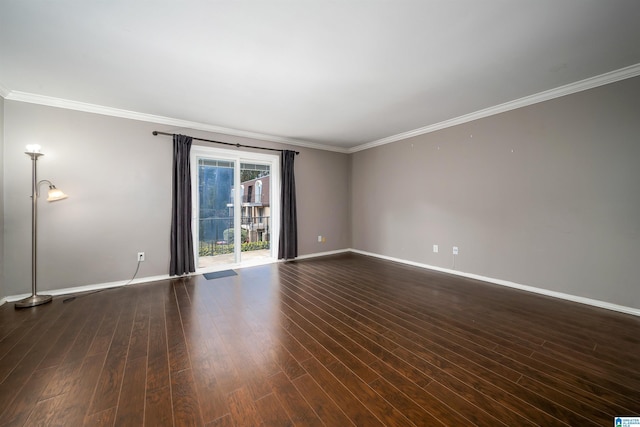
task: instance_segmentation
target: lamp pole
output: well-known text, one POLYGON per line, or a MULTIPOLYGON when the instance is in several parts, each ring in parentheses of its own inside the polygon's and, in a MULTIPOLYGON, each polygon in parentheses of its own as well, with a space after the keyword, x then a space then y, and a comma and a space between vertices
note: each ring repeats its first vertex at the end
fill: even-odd
POLYGON ((25 308, 32 307, 48 303, 52 301, 52 295, 38 295, 37 292, 37 204, 38 192, 37 169, 37 159, 44 154, 43 153, 35 152, 25 152, 31 157, 32 163, 32 247, 32 295, 15 303, 15 308, 25 308))

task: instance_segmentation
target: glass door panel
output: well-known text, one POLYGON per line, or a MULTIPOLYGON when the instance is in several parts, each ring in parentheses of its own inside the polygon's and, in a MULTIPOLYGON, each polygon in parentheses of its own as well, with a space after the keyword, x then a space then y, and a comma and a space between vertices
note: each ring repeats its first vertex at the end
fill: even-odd
POLYGON ((240 178, 242 199, 241 222, 241 255, 242 261, 253 261, 271 258, 271 234, 272 230, 271 205, 271 166, 267 164, 251 163, 240 163, 240 178))
POLYGON ((197 226, 198 244, 198 268, 207 268, 227 264, 232 264, 237 262, 234 243, 236 225, 234 215, 234 185, 235 161, 198 157, 197 161, 198 169, 198 204, 197 208, 198 216, 197 226))

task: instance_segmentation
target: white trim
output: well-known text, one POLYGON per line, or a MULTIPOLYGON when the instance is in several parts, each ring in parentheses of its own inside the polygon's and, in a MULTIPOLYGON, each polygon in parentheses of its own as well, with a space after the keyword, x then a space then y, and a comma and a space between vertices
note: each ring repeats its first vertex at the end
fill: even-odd
POLYGON ((11 90, 5 89, 0 86, 0 94, 3 89, 6 93, 3 97, 9 100, 17 101, 61 108, 122 118, 166 125, 173 127, 183 128, 217 133, 279 143, 308 148, 347 153, 348 149, 289 138, 240 130, 202 123, 166 117, 88 103, 11 90))
MULTIPOLYGON (((240 188, 240 167, 242 163, 257 163, 270 164, 270 185, 271 249, 271 257, 268 261, 273 262, 277 259, 278 249, 278 241, 273 238, 279 236, 280 228, 280 189, 281 185, 280 168, 280 157, 275 154, 260 153, 245 151, 232 150, 201 145, 192 145, 190 157, 192 167, 191 172, 192 188, 199 189, 197 159, 200 157, 224 160, 234 163, 234 170, 239 173, 234 173, 234 188, 240 188)), ((194 258, 198 259, 198 246, 199 226, 198 217, 199 191, 192 191, 192 204, 193 208, 192 217, 192 227, 194 246, 194 258)), ((234 224, 241 224, 242 206, 241 199, 243 195, 241 191, 235 191, 234 205, 241 208, 234 210, 234 224)), ((225 269, 268 263, 269 262, 249 262, 236 259, 235 262, 224 265, 225 269)), ((234 248, 240 248, 241 233, 234 233, 234 248)), ((197 273, 209 272, 211 268, 196 268, 197 273)))
POLYGON ((640 75, 640 63, 593 77, 511 101, 487 108, 461 116, 416 129, 380 139, 350 148, 347 152, 352 153, 368 149, 443 129, 527 106, 590 89, 622 80, 635 77, 640 75))
POLYGON ((115 108, 24 92, 10 90, 0 84, 0 95, 6 99, 117 117, 167 125, 174 127, 198 130, 280 143, 309 148, 342 153, 353 153, 443 129, 501 113, 531 105, 626 79, 635 77, 640 75, 640 64, 635 64, 630 66, 538 93, 504 103, 444 121, 376 140, 349 148, 328 145, 290 138, 252 132, 178 119, 115 108))
MULTIPOLYGON (((47 290, 38 292, 46 295, 58 296, 114 288, 139 284, 145 284, 158 281, 180 279, 178 278, 197 276, 211 271, 197 271, 181 276, 171 276, 167 274, 161 275, 144 277, 131 280, 129 279, 120 281, 86 285, 82 286, 52 290, 47 290)), ((14 302, 32 295, 28 292, 27 294, 23 294, 10 296, 3 299, 7 302, 14 302)), ((256 263, 254 264, 238 265, 231 267, 234 269, 239 269, 252 267, 263 264, 256 263)), ((229 266, 223 269, 226 270, 231 268, 229 266)), ((215 271, 219 270, 211 270, 215 271)))
MULTIPOLYGON (((94 291, 103 290, 120 287, 127 285, 144 284, 158 281, 180 279, 178 278, 196 276, 211 272, 232 269, 238 269, 249 268, 257 266, 279 262, 284 260, 278 260, 272 259, 267 262, 246 263, 238 265, 226 266, 219 269, 205 269, 180 276, 161 275, 138 278, 133 280, 123 280, 119 281, 85 285, 81 286, 51 290, 44 290, 38 293, 45 295, 59 296, 94 291)), ((0 299, 0 305, 9 302, 15 302, 30 296, 30 293, 8 296, 0 299)), ((338 251, 334 253, 348 252, 348 249, 338 251)))
MULTIPOLYGON (((261 265, 283 262, 286 260, 271 259, 267 262, 260 262, 244 263, 236 265, 227 265, 222 268, 217 268, 204 269, 181 276, 169 276, 168 274, 138 278, 133 280, 129 283, 130 279, 112 282, 107 282, 53 290, 45 290, 38 292, 44 295, 61 296, 93 291, 103 290, 120 287, 127 285, 143 284, 152 282, 177 279, 183 277, 188 277, 201 275, 211 272, 232 269, 238 269, 249 268, 261 265)), ((5 303, 10 302, 15 302, 30 296, 30 293, 8 296, 0 299, 0 306, 5 303)), ((340 250, 320 253, 301 256, 296 259, 312 258, 321 256, 349 252, 349 249, 340 250)))
POLYGON ((374 257, 386 260, 432 270, 464 277, 500 285, 552 297, 606 309, 636 316, 640 316, 640 309, 615 304, 607 302, 554 291, 521 284, 509 281, 463 272, 402 259, 354 249, 349 249, 349 251, 363 255, 374 257))
MULTIPOLYGON (((310 259, 325 256, 350 252, 427 269, 455 275, 522 290, 543 295, 606 309, 636 316, 640 316, 640 309, 610 303, 602 301, 544 289, 479 275, 430 265, 364 251, 351 248, 303 255, 296 258, 298 260, 310 259)), ((128 280, 104 283, 47 291, 41 293, 56 296, 112 288, 122 286, 128 283, 128 280)), ((178 278, 167 275, 160 275, 136 279, 131 281, 131 285, 178 278)), ((22 294, 0 298, 0 306, 7 302, 14 302, 30 296, 30 294, 22 294)), ((241 265, 231 267, 237 269, 252 267, 256 265, 241 265)), ((210 271, 192 273, 186 276, 200 275, 210 271)), ((285 262, 285 260, 278 260, 272 262, 285 262)))
MULTIPOLYGON (((152 276, 140 278, 132 280, 126 280, 87 285, 53 290, 44 290, 38 293, 45 295, 59 296, 106 289, 120 287, 125 285, 129 286, 130 285, 147 283, 151 282, 171 279, 176 277, 170 277, 167 273, 167 275, 152 276)), ((23 294, 9 296, 4 299, 8 302, 14 302, 30 296, 32 294, 29 293, 23 294)))

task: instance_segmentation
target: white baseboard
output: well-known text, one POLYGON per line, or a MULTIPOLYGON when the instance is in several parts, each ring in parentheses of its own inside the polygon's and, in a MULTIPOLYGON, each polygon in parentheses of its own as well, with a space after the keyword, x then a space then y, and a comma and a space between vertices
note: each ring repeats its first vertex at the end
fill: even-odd
MULTIPOLYGON (((130 285, 151 282, 163 280, 167 280, 171 278, 169 275, 162 275, 158 276, 152 276, 135 279, 130 282, 127 280, 88 285, 52 290, 47 290, 39 291, 38 294, 57 296, 66 295, 84 292, 100 290, 118 287, 125 285, 130 285)), ((32 294, 28 293, 26 294, 22 294, 10 296, 3 298, 7 302, 14 302, 30 296, 32 294)))
MULTIPOLYGON (((164 275, 152 276, 137 278, 131 281, 127 280, 95 284, 52 290, 43 290, 38 292, 39 294, 57 296, 108 289, 118 287, 164 280, 174 279, 178 277, 166 274, 164 275)), ((186 277, 204 274, 210 272, 229 269, 234 269, 245 268, 265 264, 260 262, 252 264, 240 265, 235 264, 225 266, 218 268, 203 269, 180 277, 186 277)), ((30 296, 30 292, 25 294, 14 295, 3 298, 4 302, 14 302, 30 296)))
POLYGON ((478 280, 539 294, 606 309, 636 316, 640 316, 640 309, 615 304, 607 302, 583 297, 521 284, 513 282, 450 269, 430 265, 368 252, 355 249, 349 249, 351 252, 414 266, 478 280))
MULTIPOLYGON (((632 315, 640 317, 640 309, 615 304, 607 302, 549 290, 521 284, 513 282, 445 268, 364 251, 351 248, 301 255, 295 259, 300 260, 308 259, 350 252, 395 262, 469 278, 508 287, 588 305, 632 315)), ((41 292, 44 294, 57 296, 112 288, 122 286, 128 283, 128 280, 88 285, 41 292)), ((170 275, 159 275, 134 279, 129 285, 172 279, 170 275)), ((30 293, 5 297, 0 300, 0 306, 7 302, 13 302, 30 296, 30 293)), ((189 275, 203 274, 199 271, 189 275)))
MULTIPOLYGON (((137 278, 130 282, 127 280, 94 284, 51 290, 43 290, 38 292, 39 294, 57 296, 108 289, 129 285, 172 279, 177 277, 166 274, 162 275, 137 278)), ((202 269, 184 276, 193 276, 215 271, 230 269, 237 269, 251 267, 277 261, 271 260, 267 262, 258 262, 240 265, 236 264, 221 266, 217 268, 213 267, 208 269, 202 269)), ((31 293, 13 295, 5 297, 0 300, 0 305, 9 302, 15 302, 30 296, 31 293)), ((343 250, 303 256, 299 258, 308 258, 336 253, 347 252, 348 248, 343 250)))

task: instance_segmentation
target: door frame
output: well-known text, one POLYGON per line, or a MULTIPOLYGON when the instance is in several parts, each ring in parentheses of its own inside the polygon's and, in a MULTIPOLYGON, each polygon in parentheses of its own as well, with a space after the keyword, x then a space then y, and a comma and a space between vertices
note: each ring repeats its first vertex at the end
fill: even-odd
POLYGON ((205 268, 198 268, 196 262, 196 272, 206 272, 269 263, 277 261, 280 229, 280 190, 281 186, 280 169, 280 156, 278 155, 239 150, 233 150, 193 144, 190 153, 192 196, 192 230, 194 245, 194 259, 199 260, 199 214, 198 159, 203 157, 234 162, 234 188, 238 190, 234 192, 234 263, 205 268), (241 254, 241 237, 242 197, 240 177, 240 167, 242 163, 270 164, 270 209, 271 225, 270 248, 270 259, 250 262, 242 261, 241 254))

